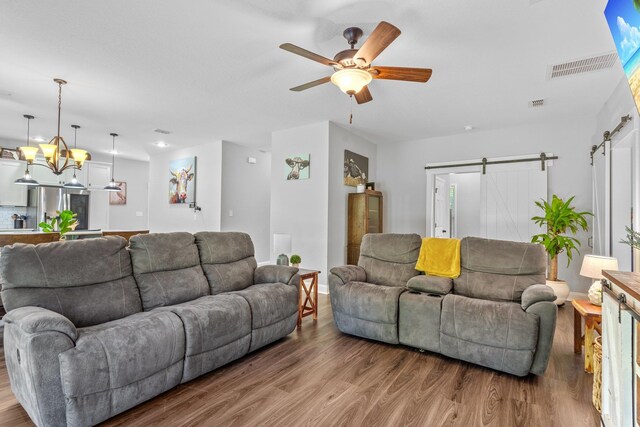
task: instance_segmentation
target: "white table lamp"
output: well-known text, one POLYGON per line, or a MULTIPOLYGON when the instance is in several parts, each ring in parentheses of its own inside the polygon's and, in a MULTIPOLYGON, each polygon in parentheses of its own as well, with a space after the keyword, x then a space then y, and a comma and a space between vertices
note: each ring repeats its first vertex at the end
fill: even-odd
POLYGON ((583 261, 580 272, 581 276, 595 279, 588 292, 588 296, 591 303, 595 305, 602 305, 602 286, 600 281, 603 277, 602 274, 602 270, 618 270, 618 262, 616 258, 593 255, 585 255, 583 261))
POLYGON ((289 260, 287 254, 291 252, 291 236, 288 234, 273 234, 273 252, 279 255, 277 259, 277 265, 289 265, 289 260))

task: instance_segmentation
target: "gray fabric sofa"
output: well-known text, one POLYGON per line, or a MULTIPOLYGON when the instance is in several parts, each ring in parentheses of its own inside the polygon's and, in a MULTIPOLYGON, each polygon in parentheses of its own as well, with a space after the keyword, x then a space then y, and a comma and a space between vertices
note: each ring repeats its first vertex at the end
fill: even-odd
POLYGON ((257 266, 250 237, 243 233, 199 232, 138 235, 131 238, 130 245, 120 236, 36 245, 17 244, 3 248, 0 258, 0 277, 3 299, 8 312, 5 316, 4 350, 12 391, 37 426, 85 426, 97 424, 140 403, 287 335, 295 329, 299 297, 297 268, 281 266, 257 266))
POLYGON ((364 237, 358 266, 342 266, 331 269, 329 284, 333 312, 336 325, 341 332, 394 344, 401 344, 434 352, 519 376, 530 374, 542 375, 547 367, 555 330, 557 311, 554 292, 545 284, 546 256, 542 245, 467 237, 461 240, 461 275, 455 279, 423 275, 414 269, 422 240, 419 235, 370 234, 364 237))

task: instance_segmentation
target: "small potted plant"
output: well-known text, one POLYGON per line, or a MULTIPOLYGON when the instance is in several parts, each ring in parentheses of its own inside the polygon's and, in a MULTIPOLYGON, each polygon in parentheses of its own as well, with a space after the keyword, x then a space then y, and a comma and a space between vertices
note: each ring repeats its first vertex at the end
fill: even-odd
POLYGON ((65 210, 61 211, 56 211, 57 217, 51 218, 50 222, 43 221, 38 225, 43 231, 48 233, 59 232, 60 236, 59 240, 66 240, 65 234, 73 230, 77 227, 78 223, 76 219, 77 214, 69 210, 65 210))
POLYGON ((295 254, 294 254, 290 256, 290 261, 293 267, 299 267, 299 266, 301 262, 301 258, 299 255, 295 254))
POLYGON ((570 197, 566 202, 554 194, 550 204, 544 199, 535 203, 543 212, 545 216, 535 216, 531 219, 541 227, 546 226, 547 232, 532 236, 532 242, 542 244, 549 256, 550 261, 546 284, 552 288, 557 296, 556 305, 562 305, 568 296, 570 289, 566 282, 558 279, 558 255, 564 251, 567 255, 567 267, 572 262, 574 250, 579 253, 578 246, 582 245, 576 238, 566 234, 568 232, 575 236, 579 229, 588 230, 587 216, 593 215, 589 212, 578 212, 571 204, 575 197, 570 197))

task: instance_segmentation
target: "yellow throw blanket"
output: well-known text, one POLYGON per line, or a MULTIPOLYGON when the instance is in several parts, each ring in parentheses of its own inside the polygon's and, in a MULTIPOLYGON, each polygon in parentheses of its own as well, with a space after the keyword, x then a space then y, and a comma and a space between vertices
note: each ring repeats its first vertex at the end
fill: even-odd
POLYGON ((419 257, 415 269, 431 275, 450 278, 457 278, 460 274, 460 239, 431 238, 423 238, 419 257))

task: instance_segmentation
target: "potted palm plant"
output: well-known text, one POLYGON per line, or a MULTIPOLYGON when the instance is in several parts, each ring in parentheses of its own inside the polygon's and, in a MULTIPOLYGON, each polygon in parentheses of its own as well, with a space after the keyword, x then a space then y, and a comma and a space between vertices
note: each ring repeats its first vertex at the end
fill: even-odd
POLYGON ((554 194, 550 203, 545 200, 535 202, 536 206, 543 211, 544 216, 535 216, 531 219, 538 225, 547 229, 545 233, 534 235, 531 241, 543 245, 550 259, 547 275, 547 285, 553 289, 557 297, 556 304, 562 305, 568 296, 570 289, 566 282, 558 279, 558 255, 566 251, 567 257, 567 267, 572 262, 574 250, 579 253, 578 247, 582 244, 574 236, 580 229, 588 231, 587 216, 593 215, 589 212, 578 212, 571 204, 575 197, 570 197, 566 202, 554 194))

